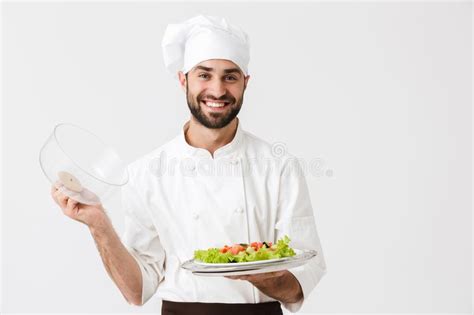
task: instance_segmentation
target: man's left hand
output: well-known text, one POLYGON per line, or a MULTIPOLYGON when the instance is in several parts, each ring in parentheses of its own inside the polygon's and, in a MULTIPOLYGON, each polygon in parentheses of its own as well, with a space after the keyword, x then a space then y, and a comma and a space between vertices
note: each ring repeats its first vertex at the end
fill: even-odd
POLYGON ((226 276, 226 278, 237 280, 247 280, 260 290, 260 291, 268 296, 285 303, 293 303, 297 302, 303 298, 303 293, 300 284, 293 274, 287 270, 280 271, 257 274, 236 276, 226 276))
POLYGON ((232 276, 226 276, 226 278, 237 280, 246 280, 254 284, 255 283, 259 283, 267 281, 271 279, 272 279, 284 276, 288 271, 284 270, 286 271, 280 271, 263 273, 250 275, 232 276))

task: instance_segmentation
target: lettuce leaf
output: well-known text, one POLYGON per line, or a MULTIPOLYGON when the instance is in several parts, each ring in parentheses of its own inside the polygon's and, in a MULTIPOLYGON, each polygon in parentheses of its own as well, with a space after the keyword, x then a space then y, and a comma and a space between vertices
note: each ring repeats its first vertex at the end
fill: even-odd
POLYGON ((196 250, 194 253, 194 259, 204 262, 209 263, 227 263, 232 262, 233 258, 231 253, 227 252, 228 253, 221 253, 218 248, 212 248, 208 250, 196 250))

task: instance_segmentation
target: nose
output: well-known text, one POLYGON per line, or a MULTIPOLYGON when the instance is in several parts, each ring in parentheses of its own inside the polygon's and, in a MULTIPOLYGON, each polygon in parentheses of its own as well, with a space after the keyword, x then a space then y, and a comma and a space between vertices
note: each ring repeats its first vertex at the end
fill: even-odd
POLYGON ((209 84, 208 88, 210 93, 217 98, 219 98, 224 95, 226 94, 226 88, 225 83, 218 79, 213 79, 209 84))

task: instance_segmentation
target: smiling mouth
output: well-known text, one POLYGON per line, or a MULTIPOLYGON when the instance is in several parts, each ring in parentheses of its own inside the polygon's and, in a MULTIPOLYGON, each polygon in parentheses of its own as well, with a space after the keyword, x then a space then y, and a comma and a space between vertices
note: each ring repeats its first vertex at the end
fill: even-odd
POLYGON ((231 102, 223 101, 212 101, 202 100, 201 103, 202 103, 207 107, 213 109, 222 109, 227 107, 230 103, 231 102))

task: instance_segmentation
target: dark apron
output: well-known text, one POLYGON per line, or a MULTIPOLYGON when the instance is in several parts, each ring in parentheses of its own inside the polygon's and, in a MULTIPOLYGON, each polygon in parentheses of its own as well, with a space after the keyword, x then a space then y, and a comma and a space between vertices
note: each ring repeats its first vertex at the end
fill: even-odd
POLYGON ((240 315, 283 315, 282 310, 279 302, 275 301, 271 302, 252 304, 237 304, 215 303, 184 302, 175 302, 163 300, 162 305, 162 315, 240 315))

